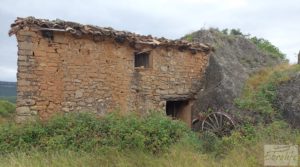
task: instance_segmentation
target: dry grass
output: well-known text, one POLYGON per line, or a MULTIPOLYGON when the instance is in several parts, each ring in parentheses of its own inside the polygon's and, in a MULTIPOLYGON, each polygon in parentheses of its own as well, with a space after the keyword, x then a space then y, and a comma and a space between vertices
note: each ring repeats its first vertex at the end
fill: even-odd
POLYGON ((263 162, 263 144, 257 144, 248 148, 237 148, 228 153, 226 157, 218 160, 208 154, 204 154, 197 151, 196 149, 187 147, 183 145, 177 145, 172 148, 168 152, 161 155, 153 155, 141 152, 136 152, 132 151, 126 152, 119 152, 115 150, 111 150, 105 153, 89 153, 65 151, 61 152, 41 153, 43 152, 33 152, 29 154, 24 153, 12 154, 0 158, 0 167, 35 167, 39 166, 52 167, 62 167, 103 166, 112 167, 110 166, 123 167, 138 167, 142 166, 157 167, 215 167, 221 166, 225 167, 240 166, 247 167, 258 166, 262 166, 263 162))
MULTIPOLYGON (((247 84, 246 82, 246 87, 247 87, 254 91, 258 91, 256 90, 260 87, 259 86, 268 82, 269 82, 272 76, 275 72, 281 72, 294 70, 298 66, 286 64, 282 64, 277 66, 266 68, 265 68, 261 70, 257 73, 256 73, 248 79, 247 84)), ((280 82, 284 81, 289 79, 289 76, 285 76, 281 78, 280 77, 280 82)))

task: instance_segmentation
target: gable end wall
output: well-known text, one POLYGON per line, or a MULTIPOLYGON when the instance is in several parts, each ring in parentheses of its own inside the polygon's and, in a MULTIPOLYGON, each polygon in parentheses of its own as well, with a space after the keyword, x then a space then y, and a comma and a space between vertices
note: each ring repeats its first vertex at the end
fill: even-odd
POLYGON ((77 112, 82 111, 91 112, 101 115, 115 110, 119 110, 125 112, 135 111, 143 115, 150 110, 156 110, 164 112, 166 100, 192 99, 199 88, 198 82, 202 77, 208 62, 208 55, 202 52, 193 54, 188 51, 178 51, 178 49, 173 47, 153 47, 146 45, 135 46, 135 49, 127 43, 120 44, 112 39, 107 38, 100 42, 95 42, 87 36, 78 39, 67 33, 59 32, 54 32, 53 39, 43 37, 40 31, 31 29, 27 30, 21 30, 16 34, 18 42, 17 107, 16 112, 17 112, 16 121, 20 122, 39 119, 45 120, 57 112, 77 112), (152 64, 150 68, 146 69, 140 68, 134 68, 134 52, 149 49, 151 50, 150 56, 152 64))

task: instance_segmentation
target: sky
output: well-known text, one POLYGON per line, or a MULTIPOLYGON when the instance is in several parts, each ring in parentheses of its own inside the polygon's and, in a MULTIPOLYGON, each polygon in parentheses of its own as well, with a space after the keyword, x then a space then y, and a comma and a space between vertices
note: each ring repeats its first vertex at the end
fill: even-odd
POLYGON ((159 37, 165 37, 171 39, 177 39, 188 33, 202 29, 212 27, 221 29, 230 28, 239 28, 244 33, 267 39, 281 50, 285 54, 291 63, 296 63, 298 53, 300 49, 300 9, 299 0, 215 0, 91 0, 87 1, 79 0, 49 0, 45 1, 39 0, 0 0, 0 81, 16 81, 17 61, 17 44, 15 36, 9 37, 8 32, 10 28, 10 24, 18 17, 35 16, 33 17, 53 20, 57 18, 64 20, 78 22, 84 24, 88 24, 97 25, 103 27, 111 27, 118 30, 125 30, 145 35, 151 35, 159 37))

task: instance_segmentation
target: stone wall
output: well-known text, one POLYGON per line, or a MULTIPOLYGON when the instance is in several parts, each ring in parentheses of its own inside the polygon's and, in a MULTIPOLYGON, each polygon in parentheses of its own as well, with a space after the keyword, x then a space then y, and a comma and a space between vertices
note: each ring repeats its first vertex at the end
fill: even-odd
POLYGON ((118 109, 123 112, 135 111, 143 114, 150 110, 157 110, 164 111, 165 104, 166 100, 184 100, 193 99, 198 89, 198 82, 201 78, 206 67, 208 59, 208 54, 198 51, 194 54, 189 51, 180 51, 172 46, 168 47, 152 47, 148 45, 137 45, 133 47, 127 42, 121 44, 110 38, 106 38, 99 42, 95 42, 88 36, 84 36, 79 39, 75 38, 71 34, 63 32, 43 32, 28 28, 18 31, 16 35, 18 42, 17 106, 17 122, 21 122, 25 120, 46 119, 54 113, 62 111, 66 112, 83 111, 92 112, 102 115, 108 112, 118 109), (150 68, 134 67, 134 51, 150 50, 150 68))

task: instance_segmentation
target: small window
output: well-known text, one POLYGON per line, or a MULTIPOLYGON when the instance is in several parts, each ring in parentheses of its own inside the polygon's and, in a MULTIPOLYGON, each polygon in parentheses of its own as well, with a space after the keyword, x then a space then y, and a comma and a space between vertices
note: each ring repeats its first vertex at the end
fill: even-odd
POLYGON ((140 53, 135 53, 134 58, 135 59, 134 62, 134 67, 140 67, 149 68, 150 66, 150 55, 149 57, 150 52, 138 52, 140 53))

